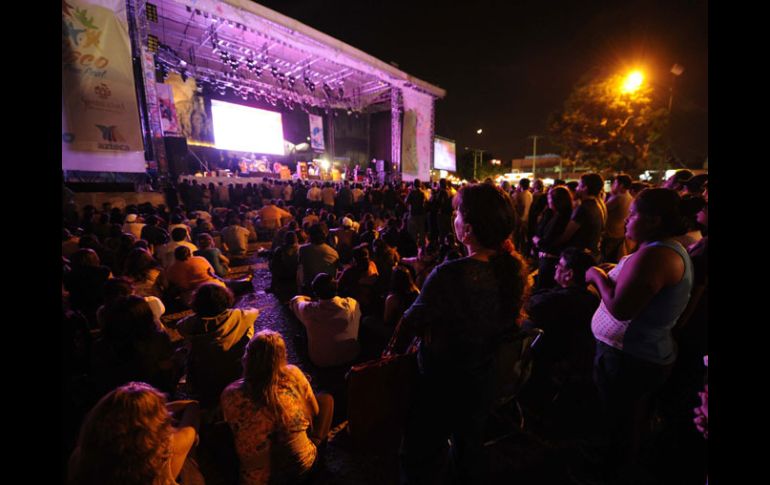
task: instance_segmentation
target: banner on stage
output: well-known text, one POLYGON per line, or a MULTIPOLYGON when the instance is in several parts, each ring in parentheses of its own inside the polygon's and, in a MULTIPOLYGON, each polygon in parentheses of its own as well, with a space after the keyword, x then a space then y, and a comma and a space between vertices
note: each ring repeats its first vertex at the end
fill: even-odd
POLYGON ((179 135, 181 132, 174 103, 174 100, 171 86, 163 83, 156 83, 156 87, 159 107, 160 111, 162 128, 164 135, 179 135))
POLYGON ((322 117, 317 115, 309 114, 309 121, 311 141, 311 148, 314 150, 321 151, 325 150, 323 127, 323 121, 322 117))
POLYGON ((63 141, 72 151, 109 152, 144 151, 136 97, 125 1, 116 0, 62 0, 62 94, 67 124, 62 134, 63 141))

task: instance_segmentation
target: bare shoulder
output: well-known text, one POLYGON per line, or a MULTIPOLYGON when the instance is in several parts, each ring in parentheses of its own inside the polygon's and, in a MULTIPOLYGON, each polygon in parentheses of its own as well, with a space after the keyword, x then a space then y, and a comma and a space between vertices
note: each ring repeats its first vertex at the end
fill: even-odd
POLYGON ((638 249, 638 255, 634 258, 633 265, 633 269, 639 274, 655 274, 663 278, 664 284, 669 285, 678 283, 681 279, 685 270, 684 263, 678 252, 666 246, 657 245, 655 246, 648 246, 638 249))

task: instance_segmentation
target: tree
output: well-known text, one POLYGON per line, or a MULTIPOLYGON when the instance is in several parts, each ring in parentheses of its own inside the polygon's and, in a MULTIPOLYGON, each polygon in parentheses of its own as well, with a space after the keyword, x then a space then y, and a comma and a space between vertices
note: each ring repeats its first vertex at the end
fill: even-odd
POLYGON ((633 92, 621 92, 622 78, 618 75, 600 79, 591 79, 578 85, 566 101, 562 111, 554 114, 549 123, 549 129, 564 158, 599 171, 608 170, 632 172, 659 165, 667 153, 662 136, 668 120, 668 111, 662 102, 653 100, 653 88, 644 84, 633 92))

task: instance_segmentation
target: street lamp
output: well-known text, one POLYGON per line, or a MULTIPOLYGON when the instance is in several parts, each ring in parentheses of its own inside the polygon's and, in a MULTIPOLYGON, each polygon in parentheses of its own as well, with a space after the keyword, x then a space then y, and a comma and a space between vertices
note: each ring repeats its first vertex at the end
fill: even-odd
POLYGON ((669 114, 671 113, 673 98, 674 86, 676 78, 680 76, 684 71, 684 67, 678 64, 674 64, 670 71, 674 77, 673 77, 670 89, 670 95, 668 109, 669 114))
POLYGON ((644 80, 644 76, 642 72, 638 70, 634 70, 627 75, 623 81, 621 88, 621 93, 632 93, 637 91, 641 86, 644 80))

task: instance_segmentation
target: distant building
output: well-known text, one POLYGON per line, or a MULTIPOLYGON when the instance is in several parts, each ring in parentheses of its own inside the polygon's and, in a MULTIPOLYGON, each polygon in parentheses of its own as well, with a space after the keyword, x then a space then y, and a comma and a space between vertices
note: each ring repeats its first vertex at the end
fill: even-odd
MULTIPOLYGON (((545 154, 536 156, 535 165, 535 174, 537 178, 560 178, 559 174, 561 158, 558 154, 545 154)), ((517 159, 513 159, 511 165, 512 171, 527 172, 532 172, 533 164, 533 156, 526 156, 523 158, 517 159)))

